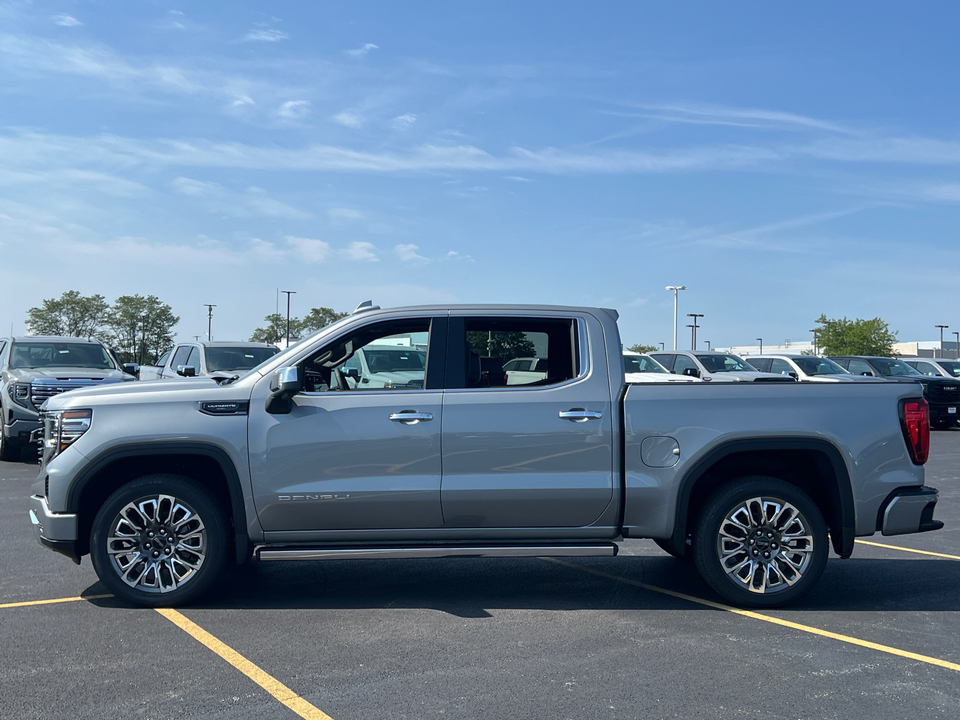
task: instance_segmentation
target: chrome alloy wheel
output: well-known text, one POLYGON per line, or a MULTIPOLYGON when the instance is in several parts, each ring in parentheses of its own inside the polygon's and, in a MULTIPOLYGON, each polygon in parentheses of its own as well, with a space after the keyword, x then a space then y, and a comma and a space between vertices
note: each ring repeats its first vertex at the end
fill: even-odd
POLYGON ((207 531, 198 513, 187 503, 171 495, 158 494, 140 498, 125 505, 112 521, 106 542, 111 565, 122 581, 132 588, 149 593, 163 593, 175 590, 190 582, 204 563, 208 548, 207 531))
POLYGON ((721 565, 729 578, 742 588, 754 593, 770 594, 785 590, 800 581, 811 562, 814 552, 814 538, 809 522, 795 506, 776 497, 754 497, 737 504, 726 515, 720 524, 716 547, 721 565))

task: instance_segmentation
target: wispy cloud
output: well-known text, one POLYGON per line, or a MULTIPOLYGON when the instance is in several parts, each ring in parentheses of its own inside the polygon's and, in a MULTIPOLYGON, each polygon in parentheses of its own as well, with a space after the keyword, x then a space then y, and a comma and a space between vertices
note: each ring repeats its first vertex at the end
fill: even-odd
POLYGON ((345 51, 345 54, 354 57, 361 57, 369 54, 372 50, 379 49, 377 45, 370 43, 366 43, 358 48, 345 51))
POLYGON ((418 254, 419 247, 415 244, 399 244, 394 247, 394 253, 402 262, 409 263, 426 263, 430 262, 429 258, 418 254))
POLYGON ((70 15, 62 14, 51 16, 51 19, 56 25, 66 27, 74 27, 82 25, 80 21, 70 15))
POLYGON ((201 86, 189 78, 182 69, 172 65, 149 64, 137 65, 119 57, 110 50, 100 46, 65 45, 44 40, 36 40, 9 35, 0 35, 0 57, 5 57, 7 62, 31 73, 43 72, 94 77, 117 83, 148 83, 168 91, 194 93, 200 90, 201 86))
POLYGON ((286 239, 289 245, 293 247, 298 257, 304 261, 310 263, 320 263, 326 260, 331 252, 331 246, 327 242, 317 239, 306 238, 293 236, 287 236, 286 239))
POLYGON ((362 118, 358 115, 352 112, 344 111, 333 117, 333 121, 345 127, 356 129, 362 126, 363 122, 362 118))
POLYGON ((326 212, 330 218, 334 220, 345 220, 354 221, 363 219, 363 214, 355 209, 343 208, 332 208, 326 212))
POLYGON ((279 30, 271 28, 252 29, 243 37, 243 41, 248 42, 277 42, 289 38, 288 34, 279 30))
POLYGON ((241 193, 229 190, 215 182, 202 181, 184 177, 178 177, 172 181, 171 185, 178 194, 199 199, 207 210, 237 217, 263 216, 292 219, 305 219, 311 215, 268 196, 262 188, 250 187, 241 193))
POLYGON ((282 118, 288 120, 299 120, 305 118, 310 112, 311 102, 306 100, 286 101, 277 109, 277 115, 282 118))
POLYGON ((409 129, 417 120, 417 116, 414 114, 406 113, 392 119, 389 124, 394 130, 403 131, 409 129))
POLYGON ((350 260, 362 262, 379 262, 379 258, 376 254, 376 249, 374 245, 368 242, 356 241, 350 243, 346 249, 342 251, 343 255, 350 260))
POLYGON ((721 106, 669 104, 634 105, 643 112, 631 115, 667 122, 712 125, 721 125, 754 128, 799 129, 811 129, 851 135, 854 131, 838 124, 789 112, 752 108, 734 108, 721 106))

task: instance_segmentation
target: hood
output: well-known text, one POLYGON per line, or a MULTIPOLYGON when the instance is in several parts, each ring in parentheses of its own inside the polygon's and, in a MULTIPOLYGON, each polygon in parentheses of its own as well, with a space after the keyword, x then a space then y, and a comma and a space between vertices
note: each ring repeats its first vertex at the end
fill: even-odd
POLYGON ((29 382, 36 379, 65 380, 100 380, 109 379, 125 382, 136 378, 119 370, 112 370, 64 367, 46 367, 42 368, 19 368, 10 370, 10 375, 15 377, 19 382, 29 382))
POLYGON ((112 383, 95 387, 75 389, 52 397, 46 402, 46 409, 51 410, 65 409, 68 405, 74 407, 95 406, 101 403, 133 403, 142 401, 157 402, 165 400, 199 399, 247 399, 251 389, 246 386, 241 390, 237 385, 221 386, 211 378, 193 378, 188 380, 175 380, 156 382, 112 383))

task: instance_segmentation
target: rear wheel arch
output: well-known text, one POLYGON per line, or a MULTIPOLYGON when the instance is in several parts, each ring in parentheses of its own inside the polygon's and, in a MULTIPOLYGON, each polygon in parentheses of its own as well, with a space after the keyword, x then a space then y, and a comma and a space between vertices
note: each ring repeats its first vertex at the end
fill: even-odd
POLYGON ((173 443, 169 444, 134 444, 111 449, 93 459, 72 484, 67 497, 67 511, 77 513, 79 517, 77 556, 89 553, 89 542, 95 516, 107 498, 119 488, 139 478, 160 473, 180 474, 209 489, 222 504, 224 513, 232 527, 235 561, 239 565, 251 556, 252 546, 246 530, 246 516, 240 479, 233 461, 222 448, 202 443, 173 443))
POLYGON ((681 481, 677 504, 673 536, 669 542, 683 554, 688 553, 687 539, 694 534, 700 513, 709 496, 723 485, 745 476, 762 475, 777 477, 803 490, 817 505, 829 526, 833 549, 842 559, 852 555, 855 533, 855 507, 849 473, 839 450, 826 440, 802 438, 765 438, 728 442, 710 451, 694 465, 681 481))

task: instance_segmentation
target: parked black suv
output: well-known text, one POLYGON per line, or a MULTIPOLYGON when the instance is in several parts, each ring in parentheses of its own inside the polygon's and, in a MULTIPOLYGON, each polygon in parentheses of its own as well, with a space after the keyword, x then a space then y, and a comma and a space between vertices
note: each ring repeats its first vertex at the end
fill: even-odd
POLYGON ((923 385, 923 394, 930 407, 931 426, 936 429, 946 429, 956 424, 960 415, 960 381, 942 377, 934 377, 925 375, 901 360, 895 358, 876 356, 833 356, 829 358, 854 375, 867 375, 897 382, 915 382, 923 385))

